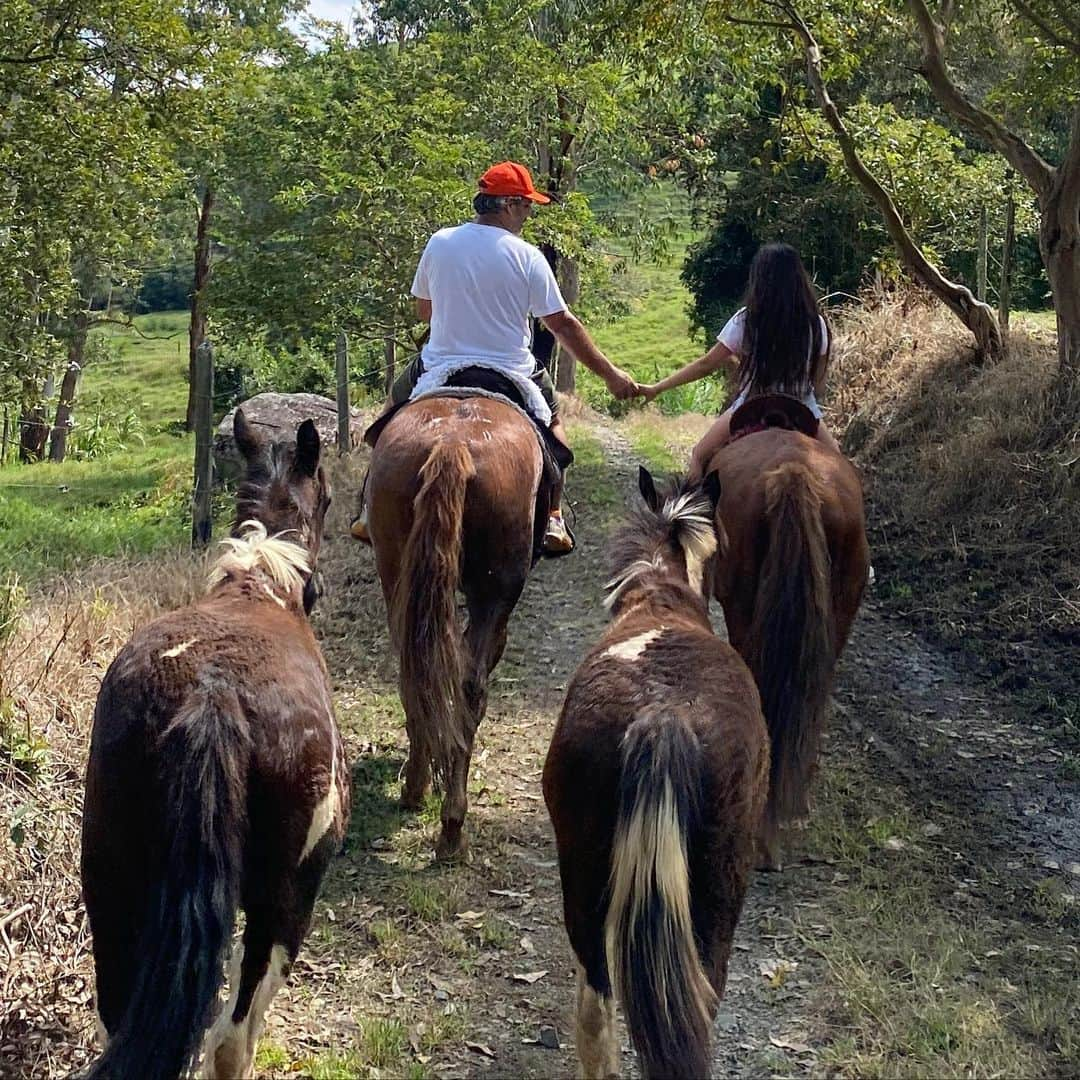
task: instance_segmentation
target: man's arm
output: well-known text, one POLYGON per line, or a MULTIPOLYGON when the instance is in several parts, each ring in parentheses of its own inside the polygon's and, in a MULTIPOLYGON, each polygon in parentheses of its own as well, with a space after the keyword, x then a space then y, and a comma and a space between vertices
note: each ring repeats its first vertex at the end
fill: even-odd
POLYGON ((416 298, 416 309, 418 321, 428 323, 431 321, 432 307, 432 300, 423 298, 416 298))
POLYGON ((636 382, 625 372, 613 365, 595 344, 581 322, 568 310, 548 315, 540 319, 575 359, 603 379, 609 390, 618 401, 635 396, 638 391, 636 382))

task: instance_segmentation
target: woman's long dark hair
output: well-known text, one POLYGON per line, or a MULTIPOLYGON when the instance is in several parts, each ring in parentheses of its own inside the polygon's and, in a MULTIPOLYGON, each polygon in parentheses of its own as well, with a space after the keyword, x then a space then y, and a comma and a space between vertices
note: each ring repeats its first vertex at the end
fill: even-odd
POLYGON ((823 373, 827 360, 823 353, 821 315, 809 277, 797 252, 786 243, 767 244, 758 250, 751 265, 745 305, 742 369, 740 375, 740 389, 751 393, 780 392, 801 396, 823 373))

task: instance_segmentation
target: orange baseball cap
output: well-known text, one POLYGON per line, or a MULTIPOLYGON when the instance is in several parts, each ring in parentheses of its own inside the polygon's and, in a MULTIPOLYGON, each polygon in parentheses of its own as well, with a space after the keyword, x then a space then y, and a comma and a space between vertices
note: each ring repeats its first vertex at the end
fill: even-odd
POLYGON ((513 196, 527 198, 538 204, 547 204, 552 201, 549 196, 536 190, 529 170, 523 165, 508 160, 490 167, 478 180, 479 190, 485 194, 496 196, 513 196))

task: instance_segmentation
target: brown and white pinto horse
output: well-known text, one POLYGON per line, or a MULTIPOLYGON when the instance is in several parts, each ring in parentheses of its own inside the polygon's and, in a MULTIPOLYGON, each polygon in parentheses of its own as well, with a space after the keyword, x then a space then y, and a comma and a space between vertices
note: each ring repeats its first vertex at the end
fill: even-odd
POLYGON ((99 1016, 108 1045, 90 1076, 170 1080, 185 1074, 197 1063, 204 1033, 214 1018, 238 905, 247 913, 242 947, 233 958, 230 1000, 206 1039, 204 1073, 215 1078, 248 1076, 265 1011, 288 974, 306 933, 320 881, 342 839, 349 811, 349 775, 333 714, 326 668, 305 612, 314 599, 312 576, 331 493, 321 467, 319 436, 310 420, 300 425, 295 445, 262 446, 238 410, 233 428, 247 467, 237 501, 237 528, 211 572, 209 593, 193 606, 163 616, 138 631, 109 667, 96 704, 83 819, 81 880, 93 938, 99 1016))
POLYGON ((475 734, 486 710, 488 677, 504 652, 508 622, 533 563, 535 515, 548 512, 538 501, 543 463, 536 429, 520 410, 491 397, 431 397, 408 403, 393 416, 374 447, 367 483, 368 526, 388 613, 392 639, 399 658, 400 689, 410 746, 401 804, 409 809, 420 808, 434 776, 443 789, 442 824, 435 855, 442 859, 461 857, 467 848, 463 828, 467 807, 466 787, 475 734), (464 594, 468 623, 462 631, 457 607, 457 590, 464 594))
POLYGON ((639 482, 649 509, 617 539, 609 604, 615 620, 573 676, 545 764, 542 787, 556 836, 568 936, 579 962, 577 993, 577 1049, 586 1078, 618 1075, 619 1057, 612 988, 619 999, 645 1077, 703 1077, 709 1075, 712 1018, 724 987, 734 931, 743 904, 768 785, 768 737, 754 679, 739 655, 713 633, 703 595, 717 543, 713 520, 718 492, 715 474, 707 476, 704 489, 676 487, 663 501, 643 468, 639 482))
POLYGON ((772 742, 770 795, 762 835, 763 865, 779 870, 778 827, 809 812, 809 788, 816 765, 823 719, 835 664, 846 642, 864 591, 869 564, 861 483, 852 464, 819 441, 798 432, 771 428, 734 439, 715 455, 709 467, 718 473, 723 493, 717 512, 718 528, 728 537, 729 553, 719 562, 714 591, 724 609, 729 639, 755 673, 772 742))

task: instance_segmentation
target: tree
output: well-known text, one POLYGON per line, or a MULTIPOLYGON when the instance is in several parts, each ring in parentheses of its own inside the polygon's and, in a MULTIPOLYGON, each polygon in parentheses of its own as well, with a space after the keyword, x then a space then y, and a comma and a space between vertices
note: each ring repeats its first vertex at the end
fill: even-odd
MULTIPOLYGON (((1039 244, 1052 292, 1058 328, 1058 375, 1055 392, 1064 401, 1074 400, 1080 385, 1080 100, 1072 103, 1068 137, 1058 166, 1051 165, 1018 130, 1014 129, 964 91, 947 67, 947 42, 953 14, 952 3, 946 3, 936 18, 923 0, 908 0, 908 7, 914 17, 922 47, 922 73, 943 108, 963 127, 998 151, 1027 183, 1037 198, 1040 216, 1039 244)), ((1015 0, 1015 9, 1038 36, 1032 54, 1054 73, 1048 87, 1055 96, 1070 86, 1073 98, 1080 79, 1080 22, 1074 7, 1062 0, 1015 0)), ((1040 80, 1038 85, 1045 93, 1047 80, 1040 80)), ((1062 106, 1070 95, 1066 89, 1062 106)))

